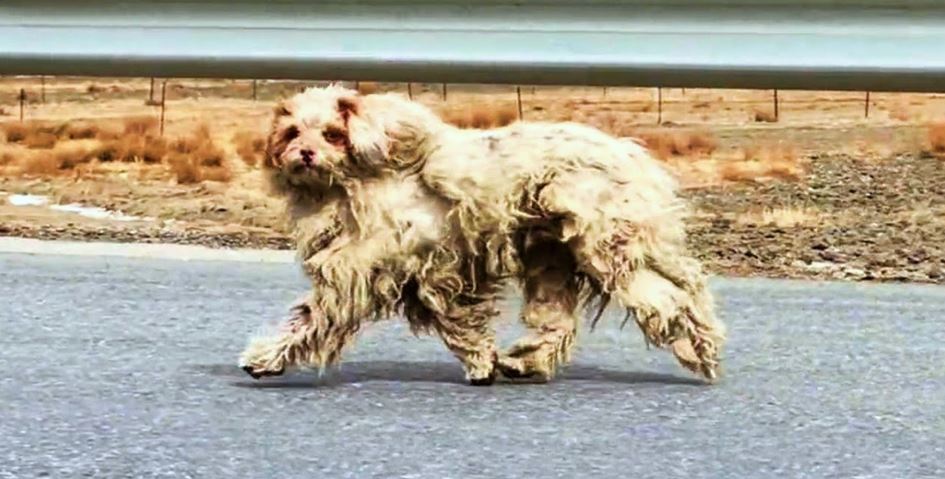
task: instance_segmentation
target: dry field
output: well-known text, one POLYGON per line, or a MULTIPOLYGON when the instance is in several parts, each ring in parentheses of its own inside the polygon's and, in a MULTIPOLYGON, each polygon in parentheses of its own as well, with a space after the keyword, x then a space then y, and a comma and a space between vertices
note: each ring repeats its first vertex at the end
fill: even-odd
MULTIPOLYGON (((864 93, 779 91, 776 116, 773 92, 737 90, 521 87, 521 112, 525 120, 579 121, 619 136, 639 138, 678 174, 695 208, 691 228, 694 246, 715 272, 727 274, 945 282, 945 113, 945 95, 870 93, 868 111, 864 93)), ((313 83, 215 80, 171 80, 166 85, 162 127, 161 83, 142 79, 76 78, 6 78, 0 78, 0 235, 123 241, 187 242, 223 246, 288 247, 278 203, 264 191, 258 168, 273 101, 313 83), (9 200, 16 194, 44 195, 51 204, 96 206, 138 217, 124 220, 83 216, 42 205, 20 206, 9 200)), ((443 85, 412 84, 409 93, 461 128, 486 128, 511 123, 519 118, 518 95, 514 87, 449 85, 444 95, 443 85)), ((357 84, 364 93, 393 90, 408 93, 407 84, 357 84)))

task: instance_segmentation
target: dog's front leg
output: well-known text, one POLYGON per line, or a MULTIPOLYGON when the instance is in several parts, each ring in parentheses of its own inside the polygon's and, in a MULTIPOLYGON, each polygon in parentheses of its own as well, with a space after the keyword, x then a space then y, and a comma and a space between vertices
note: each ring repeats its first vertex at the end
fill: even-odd
POLYGON ((492 323, 498 313, 492 301, 487 301, 475 305, 459 307, 451 307, 447 314, 437 316, 433 322, 433 328, 447 347, 463 365, 467 379, 471 385, 482 386, 492 385, 496 378, 496 365, 497 359, 495 333, 492 323))
POLYGON ((291 308, 289 320, 281 325, 278 331, 274 334, 253 339, 241 355, 240 362, 242 369, 255 378, 280 375, 293 366, 308 366, 322 369, 338 362, 344 348, 353 341, 360 327, 360 322, 352 321, 345 321, 341 318, 333 318, 320 309, 311 299, 303 299, 291 308))

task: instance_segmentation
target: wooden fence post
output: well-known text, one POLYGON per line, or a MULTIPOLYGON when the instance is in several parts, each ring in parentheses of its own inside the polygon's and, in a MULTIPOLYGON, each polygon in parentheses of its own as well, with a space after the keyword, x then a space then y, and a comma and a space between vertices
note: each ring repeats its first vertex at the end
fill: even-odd
POLYGON ((160 126, 160 136, 164 137, 165 123, 166 97, 166 89, 167 81, 166 79, 162 82, 161 99, 161 103, 160 126))

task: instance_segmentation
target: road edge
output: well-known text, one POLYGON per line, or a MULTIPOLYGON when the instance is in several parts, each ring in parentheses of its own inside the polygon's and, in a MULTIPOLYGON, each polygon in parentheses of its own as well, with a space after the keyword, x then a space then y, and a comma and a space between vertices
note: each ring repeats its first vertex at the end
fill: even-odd
POLYGON ((271 263, 295 263, 295 252, 283 250, 249 249, 220 249, 203 246, 160 243, 126 243, 67 241, 61 240, 45 240, 4 236, 0 236, 0 254, 54 255, 77 256, 103 256, 133 258, 160 259, 188 261, 217 261, 271 263))

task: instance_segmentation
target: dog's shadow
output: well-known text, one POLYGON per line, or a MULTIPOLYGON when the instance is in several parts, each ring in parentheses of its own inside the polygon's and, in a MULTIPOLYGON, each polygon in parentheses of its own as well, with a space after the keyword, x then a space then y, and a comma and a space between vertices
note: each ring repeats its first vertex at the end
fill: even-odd
MULTIPOLYGON (((258 380, 247 379, 235 381, 233 385, 240 387, 261 389, 272 388, 312 388, 371 382, 415 382, 457 384, 466 384, 461 367, 447 362, 423 361, 354 361, 344 363, 340 366, 326 370, 322 375, 308 371, 290 372, 283 376, 265 378, 258 380)), ((574 364, 563 369, 555 379, 556 383, 574 381, 639 385, 643 384, 701 386, 706 384, 696 379, 680 377, 668 374, 649 372, 610 370, 587 365, 574 364)), ((227 375, 245 375, 244 371, 234 367, 213 367, 216 374, 227 375)), ((500 379, 496 382, 496 386, 524 384, 531 384, 529 381, 512 381, 500 379)))

